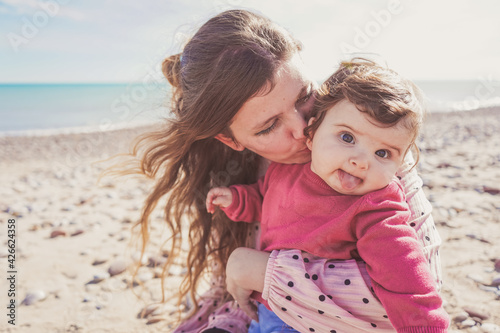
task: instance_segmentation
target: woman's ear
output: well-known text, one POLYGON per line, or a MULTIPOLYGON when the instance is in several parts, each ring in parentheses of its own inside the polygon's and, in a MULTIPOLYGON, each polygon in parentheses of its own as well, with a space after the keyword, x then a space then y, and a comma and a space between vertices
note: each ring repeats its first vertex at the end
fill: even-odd
POLYGON ((234 150, 238 151, 242 151, 246 148, 244 147, 233 139, 223 134, 218 134, 215 136, 215 140, 216 139, 228 146, 234 150))
MULTIPOLYGON (((312 151, 312 137, 313 137, 312 133, 308 132, 311 133, 307 136, 306 141, 306 145, 308 148, 308 149, 312 151)), ((308 122, 308 126, 311 126, 316 120, 316 118, 315 117, 311 117, 308 122)))

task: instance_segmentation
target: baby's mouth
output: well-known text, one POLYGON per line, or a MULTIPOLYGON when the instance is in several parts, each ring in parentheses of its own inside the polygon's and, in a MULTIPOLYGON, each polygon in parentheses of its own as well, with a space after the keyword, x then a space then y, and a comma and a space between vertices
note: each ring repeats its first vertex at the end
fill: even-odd
POLYGON ((339 177, 342 187, 346 190, 352 190, 362 182, 363 181, 359 178, 354 176, 344 171, 339 169, 338 171, 339 177))

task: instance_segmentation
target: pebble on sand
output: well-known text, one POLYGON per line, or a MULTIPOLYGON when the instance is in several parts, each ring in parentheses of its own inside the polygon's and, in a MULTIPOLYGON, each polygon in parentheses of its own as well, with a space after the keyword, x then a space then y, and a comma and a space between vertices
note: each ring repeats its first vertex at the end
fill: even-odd
POLYGON ((464 307, 463 310, 468 313, 471 317, 476 317, 482 320, 486 320, 486 319, 490 318, 490 314, 486 312, 476 308, 472 307, 464 307))
POLYGON ((127 264, 124 260, 117 260, 113 262, 108 269, 108 274, 109 272, 110 276, 114 276, 122 273, 126 270, 128 265, 127 264))
POLYGON ((57 230, 53 230, 50 235, 50 238, 55 238, 61 236, 65 237, 67 234, 64 230, 56 229, 57 230))
POLYGON ((42 290, 35 290, 28 292, 24 299, 21 303, 21 305, 26 305, 28 306, 33 304, 39 301, 44 301, 42 300, 46 299, 46 293, 42 290))

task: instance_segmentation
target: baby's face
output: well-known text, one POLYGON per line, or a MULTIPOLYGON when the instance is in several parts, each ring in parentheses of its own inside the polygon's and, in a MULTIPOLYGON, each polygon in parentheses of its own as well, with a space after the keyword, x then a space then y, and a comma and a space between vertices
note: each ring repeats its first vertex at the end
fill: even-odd
POLYGON ((322 123, 314 134, 312 141, 308 140, 307 144, 312 153, 311 169, 331 187, 339 193, 350 195, 362 195, 382 188, 388 185, 403 162, 405 154, 411 143, 411 135, 407 129, 398 125, 390 127, 379 127, 371 122, 371 118, 365 113, 360 112, 353 103, 347 100, 343 100, 328 110, 322 123))

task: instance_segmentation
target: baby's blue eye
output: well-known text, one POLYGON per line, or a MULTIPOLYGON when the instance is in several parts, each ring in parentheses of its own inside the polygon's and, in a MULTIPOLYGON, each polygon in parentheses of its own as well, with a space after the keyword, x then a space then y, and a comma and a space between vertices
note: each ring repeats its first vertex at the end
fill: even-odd
POLYGON ((389 156, 389 152, 386 150, 379 150, 375 152, 376 155, 382 158, 388 158, 389 156))
POLYGON ((345 133, 341 134, 341 139, 346 142, 348 143, 352 143, 354 141, 354 137, 350 134, 348 133, 345 133))

